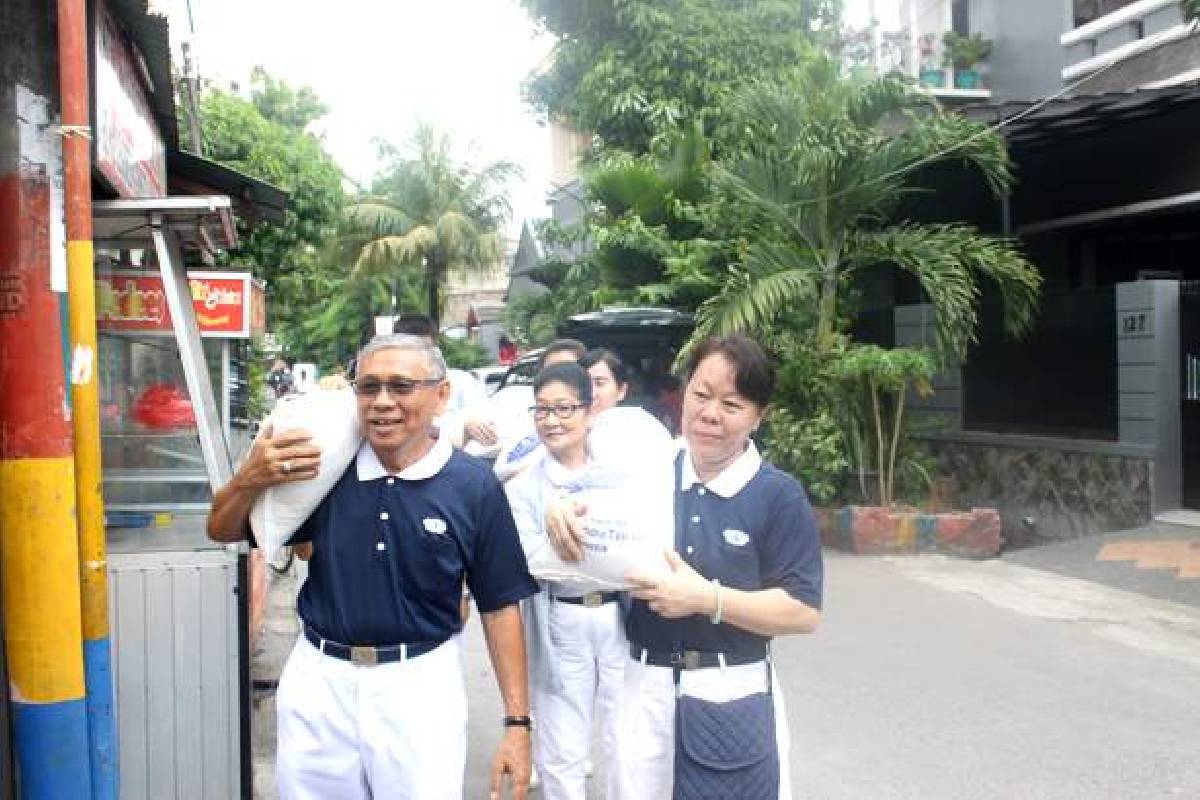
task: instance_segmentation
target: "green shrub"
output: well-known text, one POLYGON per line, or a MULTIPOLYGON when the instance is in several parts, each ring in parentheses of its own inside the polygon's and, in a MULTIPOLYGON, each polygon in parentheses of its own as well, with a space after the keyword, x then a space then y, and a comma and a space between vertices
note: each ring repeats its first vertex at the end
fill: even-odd
POLYGON ((772 464, 796 477, 804 486, 813 502, 819 504, 830 504, 841 498, 850 463, 846 455, 846 443, 836 420, 827 410, 805 418, 798 418, 787 407, 776 407, 770 413, 764 438, 765 456, 772 464))
POLYGON ((472 341, 464 339, 456 339, 442 336, 439 342, 439 347, 449 367, 460 369, 469 369, 489 365, 493 360, 482 346, 472 341))

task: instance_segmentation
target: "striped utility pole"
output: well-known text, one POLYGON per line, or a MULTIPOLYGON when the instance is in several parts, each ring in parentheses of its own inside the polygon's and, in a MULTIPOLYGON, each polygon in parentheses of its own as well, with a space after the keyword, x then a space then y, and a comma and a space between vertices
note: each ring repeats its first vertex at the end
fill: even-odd
POLYGON ((90 129, 86 0, 58 0, 59 71, 62 114, 69 331, 71 366, 70 370, 81 587, 83 652, 85 672, 92 793, 93 800, 115 800, 119 794, 107 585, 108 578, 102 485, 91 185, 90 137, 82 134, 90 129))
POLYGON ((0 562, 3 572, 3 605, 14 742, 22 798, 75 800, 91 796, 82 647, 78 539, 75 514, 75 468, 72 452, 72 429, 64 374, 59 295, 52 285, 51 204, 53 159, 23 149, 13 158, 0 153, 0 562))

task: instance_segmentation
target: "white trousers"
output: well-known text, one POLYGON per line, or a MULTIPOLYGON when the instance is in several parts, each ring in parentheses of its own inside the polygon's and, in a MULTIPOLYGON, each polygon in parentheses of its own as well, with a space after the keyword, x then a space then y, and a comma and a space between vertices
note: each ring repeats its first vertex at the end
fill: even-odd
POLYGON ((462 800, 467 742, 467 704, 457 637, 413 660, 361 667, 320 653, 302 634, 285 666, 276 695, 277 725, 277 775, 281 800, 462 800))
MULTIPOLYGON (((672 668, 643 665, 640 661, 626 658, 624 686, 617 709, 616 748, 612 769, 610 800, 665 800, 672 797, 675 747, 675 688, 672 668)), ((681 672, 680 687, 684 693, 713 702, 729 701, 766 689, 766 669, 762 662, 746 665, 689 670, 681 672)), ((780 800, 792 800, 789 758, 790 741, 785 705, 779 683, 777 679, 771 681, 780 761, 780 800)))
POLYGON ((586 763, 592 739, 593 720, 598 718, 601 730, 601 752, 599 761, 606 765, 611 762, 614 745, 615 706, 623 683, 625 662, 629 660, 628 644, 620 622, 618 603, 612 602, 593 608, 551 600, 547 625, 563 687, 557 691, 538 690, 534 699, 535 713, 534 756, 545 800, 586 800, 586 763))

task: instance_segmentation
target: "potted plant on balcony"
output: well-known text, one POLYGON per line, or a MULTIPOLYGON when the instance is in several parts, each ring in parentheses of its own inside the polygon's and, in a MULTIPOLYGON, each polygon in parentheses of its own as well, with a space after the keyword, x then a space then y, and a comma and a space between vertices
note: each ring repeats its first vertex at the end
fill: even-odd
POLYGON ((920 58, 919 65, 919 81, 922 86, 932 88, 942 88, 945 84, 945 71, 939 64, 935 54, 936 38, 933 33, 927 33, 920 36, 918 42, 920 58))
POLYGON ((944 64, 954 68, 954 88, 971 90, 979 86, 979 76, 974 67, 989 56, 993 45, 992 41, 983 37, 981 33, 964 35, 951 31, 943 35, 944 64))

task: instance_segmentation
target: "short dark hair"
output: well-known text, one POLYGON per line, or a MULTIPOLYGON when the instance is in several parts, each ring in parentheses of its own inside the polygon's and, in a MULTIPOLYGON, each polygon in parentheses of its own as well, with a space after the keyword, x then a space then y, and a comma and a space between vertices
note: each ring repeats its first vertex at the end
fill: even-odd
POLYGON ((576 361, 580 359, 586 354, 587 350, 586 346, 581 342, 575 339, 567 338, 557 339, 546 346, 539 357, 539 370, 544 367, 546 359, 551 355, 561 352, 567 352, 571 353, 576 361))
POLYGON ((393 333, 405 334, 429 338, 436 344, 438 339, 438 330, 432 318, 423 314, 410 313, 401 315, 393 321, 393 333))
POLYGON ((600 363, 605 363, 609 368, 617 384, 621 386, 628 385, 630 376, 628 367, 616 352, 608 348, 594 348, 586 353, 579 361, 580 366, 587 370, 600 363))
POLYGON ((687 360, 685 374, 689 381, 699 365, 711 355, 721 354, 734 366, 736 388, 739 394, 754 403, 761 409, 769 404, 775 386, 775 369, 768 356, 756 341, 743 334, 734 334, 726 336, 710 336, 694 348, 687 360))
POLYGON ((551 383, 558 382, 565 384, 569 388, 575 390, 581 403, 589 407, 592 403, 593 397, 590 377, 584 368, 577 363, 559 363, 547 367, 539 372, 534 382, 534 392, 540 391, 543 387, 551 383))

